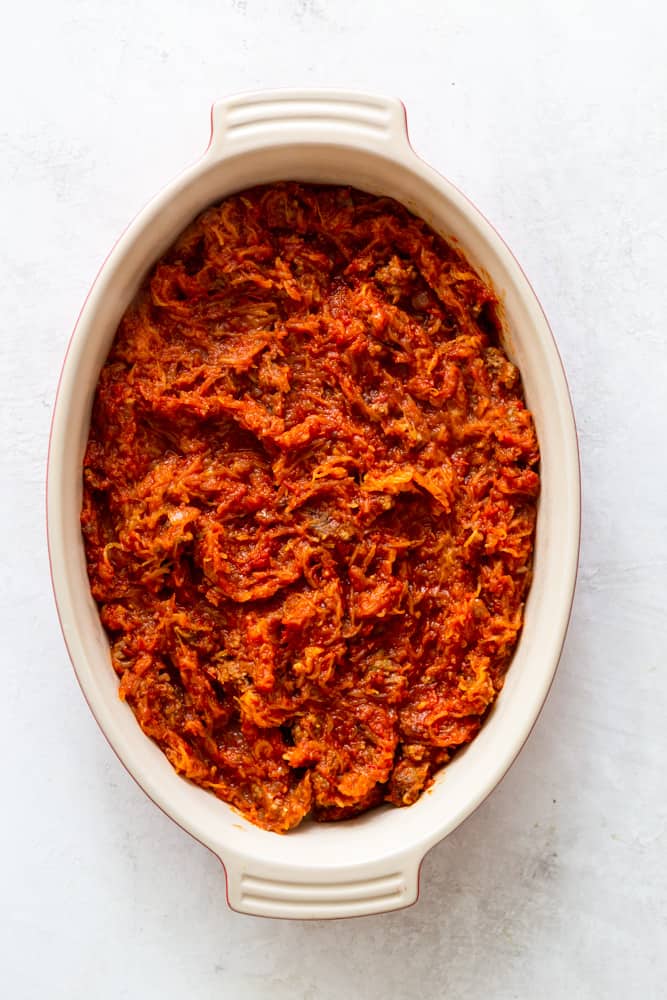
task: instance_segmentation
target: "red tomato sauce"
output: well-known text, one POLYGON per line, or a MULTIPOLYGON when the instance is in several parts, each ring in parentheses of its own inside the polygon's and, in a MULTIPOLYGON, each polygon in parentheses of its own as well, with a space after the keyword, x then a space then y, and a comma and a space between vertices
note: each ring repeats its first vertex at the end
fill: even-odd
POLYGON ((281 183, 245 191, 204 212, 151 270, 122 320, 96 390, 84 468, 82 523, 90 582, 109 640, 121 691, 145 733, 155 740, 179 773, 214 793, 260 827, 283 833, 303 821, 344 819, 385 801, 401 807, 413 803, 458 748, 474 738, 501 687, 519 634, 530 577, 539 484, 537 439, 517 370, 501 348, 497 297, 457 250, 396 202, 348 188, 281 183))

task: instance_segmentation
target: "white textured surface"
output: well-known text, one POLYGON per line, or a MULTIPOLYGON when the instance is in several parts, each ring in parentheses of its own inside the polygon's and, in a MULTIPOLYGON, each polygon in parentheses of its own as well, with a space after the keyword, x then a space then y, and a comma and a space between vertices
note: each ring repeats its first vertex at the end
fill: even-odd
POLYGON ((667 351, 665 345, 667 234, 667 71, 660 5, 577 2, 430 3, 293 0, 147 4, 146 0, 49 4, 16 4, 0 38, 3 109, 0 139, 3 302, 0 499, 6 538, 0 574, 3 633, 0 742, 5 773, 0 855, 2 993, 15 998, 218 997, 329 1000, 347 995, 374 998, 663 997, 667 980, 666 755, 667 677, 665 672, 667 351), (580 427, 584 481, 584 533, 580 579, 571 630, 551 698, 525 750, 499 789, 454 835, 431 852, 422 869, 422 898, 410 911, 358 920, 306 925, 241 917, 226 910, 220 864, 157 811, 122 770, 91 719, 66 658, 51 600, 43 528, 43 477, 50 410, 63 351, 83 297, 117 232, 150 195, 201 150, 207 141, 209 103, 233 90, 280 85, 332 85, 396 93, 406 101, 414 146, 477 201, 517 253, 547 310, 568 370, 580 427))

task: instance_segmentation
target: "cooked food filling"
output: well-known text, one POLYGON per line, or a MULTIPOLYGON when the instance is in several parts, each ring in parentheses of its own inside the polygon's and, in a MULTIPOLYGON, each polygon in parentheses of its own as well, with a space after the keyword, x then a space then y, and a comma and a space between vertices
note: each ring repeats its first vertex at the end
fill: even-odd
POLYGON ((121 322, 97 386, 85 459, 82 522, 90 583, 109 640, 121 696, 176 770, 268 830, 286 832, 306 818, 342 820, 382 803, 413 804, 457 749, 474 738, 501 687, 520 631, 530 578, 538 490, 538 444, 518 372, 502 350, 497 296, 457 250, 396 202, 344 187, 279 183, 242 192, 205 211, 151 270, 121 322))

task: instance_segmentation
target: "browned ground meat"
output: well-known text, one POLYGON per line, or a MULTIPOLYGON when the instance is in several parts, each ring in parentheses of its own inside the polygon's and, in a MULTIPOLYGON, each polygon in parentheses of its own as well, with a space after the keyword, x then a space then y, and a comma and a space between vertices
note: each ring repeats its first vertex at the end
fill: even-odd
POLYGON ((83 528, 91 586, 109 637, 121 695, 176 769, 269 830, 287 831, 309 814, 319 821, 348 817, 385 800, 400 806, 414 802, 455 749, 474 737, 501 686, 520 630, 530 574, 538 489, 538 445, 517 372, 500 347, 496 296, 455 249, 395 202, 350 189, 282 183, 243 192, 202 213, 151 271, 125 314, 98 383, 84 468, 83 528))

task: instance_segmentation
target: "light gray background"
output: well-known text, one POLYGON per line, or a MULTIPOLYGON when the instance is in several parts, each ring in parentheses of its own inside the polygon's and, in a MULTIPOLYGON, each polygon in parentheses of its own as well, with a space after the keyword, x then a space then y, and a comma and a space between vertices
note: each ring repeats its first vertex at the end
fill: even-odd
POLYGON ((545 2, 263 0, 24 2, 5 10, 0 38, 1 308, 0 498, 2 507, 0 729, 3 788, 0 834, 0 991, 8 998, 337 998, 659 998, 667 989, 665 570, 666 542, 667 82, 664 6, 658 3, 545 2), (359 920, 304 924, 241 917, 227 911, 220 863, 158 812, 131 781, 105 743, 82 700, 63 647, 51 599, 43 524, 44 470, 49 420, 61 360, 81 303, 113 240, 150 195, 204 150, 210 101, 233 90, 284 85, 336 85, 398 94, 407 104, 413 146, 472 197, 513 247, 543 302, 567 366, 579 423, 584 477, 584 536, 575 612, 557 680, 537 728, 509 776, 476 814, 426 858, 420 902, 408 911, 359 920))

